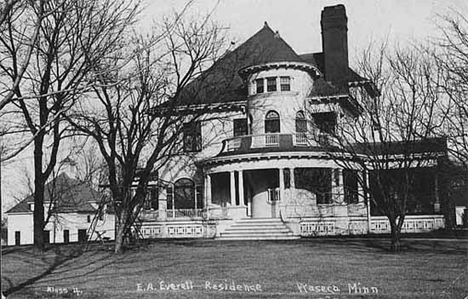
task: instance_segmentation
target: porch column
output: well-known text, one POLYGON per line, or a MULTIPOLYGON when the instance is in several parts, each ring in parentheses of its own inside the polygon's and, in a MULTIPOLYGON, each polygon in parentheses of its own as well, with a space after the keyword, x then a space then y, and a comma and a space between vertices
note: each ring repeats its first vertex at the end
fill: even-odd
POLYGON ((205 207, 207 207, 212 203, 211 192, 211 176, 210 174, 206 174, 205 177, 205 207))
POLYGON ((440 211, 440 202, 439 195, 438 176, 437 171, 434 175, 434 196, 435 194, 434 201, 434 211, 435 213, 439 213, 440 211))
MULTIPOLYGON (((367 225, 368 233, 372 232, 371 231, 371 212, 370 203, 371 205, 370 198, 370 194, 365 194, 367 209, 367 225)), ((366 185, 368 190, 370 189, 369 181, 370 173, 363 170, 364 179, 365 185, 366 185)))
POLYGON ((238 188, 239 196, 239 204, 243 206, 245 206, 244 197, 244 189, 243 174, 243 170, 239 170, 238 174, 239 176, 239 181, 238 179, 239 184, 238 188))
POLYGON ((364 184, 366 184, 366 180, 365 171, 363 170, 361 171, 359 171, 358 176, 359 176, 358 181, 358 203, 365 203, 366 198, 365 193, 365 189, 363 185, 364 184))
POLYGON ((337 203, 344 204, 344 196, 343 175, 343 171, 341 168, 337 168, 332 170, 332 199, 333 203, 337 203))
POLYGON ((236 204, 236 197, 235 180, 235 173, 234 171, 230 171, 230 190, 231 206, 235 206, 236 204))
POLYGON ((167 192, 166 188, 158 188, 158 218, 161 220, 166 220, 167 218, 167 192))
POLYGON ((285 187, 284 182, 284 168, 279 168, 279 189, 280 201, 284 200, 284 191, 285 187))
POLYGON ((290 193, 291 199, 292 201, 295 197, 295 177, 294 172, 295 168, 290 168, 290 193))

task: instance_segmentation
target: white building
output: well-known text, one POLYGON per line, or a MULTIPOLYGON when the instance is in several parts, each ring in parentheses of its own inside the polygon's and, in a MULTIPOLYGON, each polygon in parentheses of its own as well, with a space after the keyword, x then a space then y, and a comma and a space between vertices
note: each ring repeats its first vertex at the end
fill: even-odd
MULTIPOLYGON (((184 144, 187 155, 171 160, 159 175, 168 185, 151 193, 147 209, 143 210, 141 232, 146 238, 199 237, 213 237, 230 239, 293 239, 303 236, 376 233, 390 233, 388 219, 380 215, 372 216, 368 197, 352 176, 330 158, 322 144, 330 139, 330 133, 342 118, 359 116, 360 104, 350 95, 349 88, 363 88, 371 95, 376 92, 372 84, 348 67, 347 18, 344 5, 323 8, 321 25, 323 52, 299 55, 267 24, 235 50, 228 53, 215 64, 211 71, 232 74, 234 79, 216 88, 225 90, 224 97, 216 98, 206 96, 192 99, 188 104, 210 104, 213 111, 207 121, 198 123, 187 129, 184 144)), ((431 192, 421 205, 406 217, 403 232, 429 231, 444 227, 444 217, 440 212, 439 192, 433 172, 428 186, 431 192)), ((445 154, 441 145, 440 156, 445 154)))
MULTIPOLYGON (((103 238, 114 239, 115 222, 113 213, 107 213, 104 206, 101 210, 99 204, 101 202, 102 194, 94 190, 86 184, 75 179, 69 178, 64 172, 46 185, 44 203, 45 219, 49 218, 44 230, 45 243, 58 243, 81 242, 88 240, 99 240, 103 238)), ((6 212, 8 219, 8 245, 18 245, 33 244, 33 223, 34 197, 30 195, 6 212)))

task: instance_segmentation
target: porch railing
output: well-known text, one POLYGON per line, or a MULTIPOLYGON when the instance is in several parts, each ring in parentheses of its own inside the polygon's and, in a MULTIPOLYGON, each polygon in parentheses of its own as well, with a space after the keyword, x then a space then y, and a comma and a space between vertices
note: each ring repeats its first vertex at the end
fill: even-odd
POLYGON ((322 146, 312 134, 304 133, 287 134, 277 133, 250 135, 233 137, 225 140, 225 145, 222 152, 233 152, 241 150, 243 151, 251 149, 266 148, 285 148, 285 149, 293 147, 317 147, 322 146))
POLYGON ((172 210, 167 210, 167 217, 170 218, 182 218, 186 217, 190 218, 201 217, 203 216, 203 209, 170 209, 172 210))

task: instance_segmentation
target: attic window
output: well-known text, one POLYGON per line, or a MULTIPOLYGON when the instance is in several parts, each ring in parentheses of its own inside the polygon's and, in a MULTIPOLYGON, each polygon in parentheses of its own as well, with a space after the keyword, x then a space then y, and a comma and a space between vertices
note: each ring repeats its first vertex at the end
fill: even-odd
POLYGON ((270 77, 268 78, 267 79, 267 92, 273 92, 277 90, 277 85, 276 87, 277 78, 275 77, 270 77))
POLYGON ((259 93, 263 93, 264 91, 264 79, 257 79, 255 80, 256 84, 256 91, 257 95, 259 93))
POLYGON ((280 85, 281 91, 289 91, 291 90, 290 85, 290 77, 280 77, 280 85))

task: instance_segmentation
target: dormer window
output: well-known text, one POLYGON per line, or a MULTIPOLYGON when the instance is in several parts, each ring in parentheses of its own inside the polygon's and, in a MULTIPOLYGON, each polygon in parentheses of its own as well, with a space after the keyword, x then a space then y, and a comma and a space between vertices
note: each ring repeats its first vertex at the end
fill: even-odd
POLYGON ((264 91, 264 79, 262 78, 263 79, 259 79, 255 80, 256 84, 256 91, 257 95, 259 93, 263 93, 264 91))
POLYGON ((290 83, 290 77, 280 77, 280 90, 283 91, 289 91, 291 90, 290 83))
POLYGON ((259 78, 252 81, 252 86, 254 82, 255 83, 254 90, 251 89, 251 92, 254 93, 259 94, 267 92, 275 92, 279 91, 284 92, 291 91, 291 77, 287 76, 282 76, 280 77, 275 77, 259 78))
POLYGON ((280 118, 279 114, 275 111, 270 111, 266 114, 265 121, 265 133, 279 133, 280 131, 280 118))
POLYGON ((277 85, 276 87, 277 82, 277 78, 275 77, 271 77, 267 78, 267 92, 272 92, 277 91, 277 85))
POLYGON ((307 133, 307 121, 305 117, 305 115, 303 111, 298 111, 296 114, 296 118, 295 122, 296 130, 297 133, 307 133))

